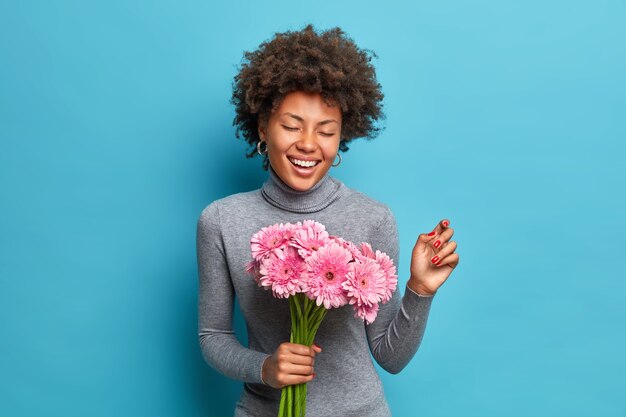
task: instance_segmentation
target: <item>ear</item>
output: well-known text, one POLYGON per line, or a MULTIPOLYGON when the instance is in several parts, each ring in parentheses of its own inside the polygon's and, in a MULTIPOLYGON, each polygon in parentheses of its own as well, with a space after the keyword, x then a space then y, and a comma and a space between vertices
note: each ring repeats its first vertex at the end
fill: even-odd
POLYGON ((266 123, 260 118, 259 117, 258 124, 258 135, 262 142, 266 140, 266 123))

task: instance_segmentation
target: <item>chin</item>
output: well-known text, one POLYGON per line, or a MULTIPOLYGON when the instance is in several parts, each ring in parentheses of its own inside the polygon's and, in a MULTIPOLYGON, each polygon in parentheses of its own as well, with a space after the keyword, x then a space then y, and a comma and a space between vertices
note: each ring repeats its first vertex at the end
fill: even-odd
POLYGON ((293 189, 299 191, 306 191, 314 186, 325 176, 328 171, 329 167, 322 165, 318 167, 318 171, 309 176, 302 176, 298 174, 291 165, 291 161, 286 164, 280 166, 278 170, 274 168, 274 170, 283 181, 286 184, 293 189))
POLYGON ((298 179, 299 180, 292 180, 286 183, 292 188, 299 191, 306 191, 313 187, 321 178, 317 178, 319 179, 302 180, 298 179))

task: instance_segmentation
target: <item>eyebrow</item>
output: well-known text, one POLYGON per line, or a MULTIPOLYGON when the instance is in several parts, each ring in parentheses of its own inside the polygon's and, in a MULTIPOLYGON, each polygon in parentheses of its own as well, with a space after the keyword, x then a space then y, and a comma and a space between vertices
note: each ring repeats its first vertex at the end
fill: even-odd
MULTIPOLYGON (((286 112, 281 115, 288 115, 293 118, 301 122, 305 121, 304 120, 303 118, 295 114, 288 112, 286 112)), ((321 121, 317 124, 322 125, 327 124, 333 122, 338 123, 336 120, 332 119, 328 119, 326 120, 321 121)))

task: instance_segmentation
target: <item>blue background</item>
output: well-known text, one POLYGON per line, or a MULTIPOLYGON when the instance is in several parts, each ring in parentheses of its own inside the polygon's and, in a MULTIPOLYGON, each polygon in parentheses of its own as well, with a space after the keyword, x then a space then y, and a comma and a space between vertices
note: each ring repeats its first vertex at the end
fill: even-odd
MULTIPOLYGON (((195 230, 198 213, 215 198, 258 188, 267 176, 258 159, 246 159, 244 142, 234 138, 231 82, 243 54, 280 31, 301 29, 309 21, 322 30, 339 25, 361 46, 379 54, 374 61, 385 94, 386 130, 374 141, 357 140, 331 175, 389 205, 397 216, 401 240, 400 281, 406 283, 411 251, 418 233, 430 231, 441 218, 450 218, 461 262, 435 298, 423 344, 408 368, 394 376, 381 371, 390 406, 396 416, 626 416, 623 378, 626 371, 626 288, 624 272, 626 95, 626 3, 622 1, 408 1, 228 2, 102 1, 2 1, 0 9, 0 416, 230 416, 242 385, 213 371, 202 359, 197 338, 197 280, 195 230)), ((236 326, 242 338, 243 324, 238 316, 236 326)))

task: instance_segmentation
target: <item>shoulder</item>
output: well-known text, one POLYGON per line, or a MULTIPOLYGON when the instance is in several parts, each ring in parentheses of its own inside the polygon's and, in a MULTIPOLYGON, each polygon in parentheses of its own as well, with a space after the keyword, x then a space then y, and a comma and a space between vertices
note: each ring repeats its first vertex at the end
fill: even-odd
POLYGON ((363 218, 370 218, 373 224, 381 224, 385 222, 395 221, 395 217, 390 207, 384 202, 377 200, 358 190, 346 186, 347 191, 345 196, 346 202, 346 210, 358 217, 363 218))
POLYGON ((206 206, 201 212, 198 221, 198 225, 212 225, 218 228, 225 215, 236 215, 248 210, 258 204, 258 200, 260 197, 260 190, 258 189, 252 191, 242 192, 234 194, 221 198, 215 200, 206 206))
POLYGON ((351 201, 347 206, 347 215, 348 221, 352 227, 356 229, 360 228, 364 233, 357 241, 368 241, 374 250, 379 250, 392 258, 397 265, 399 238, 396 219, 391 209, 386 203, 379 201, 360 191, 354 189, 350 189, 346 197, 351 201))

